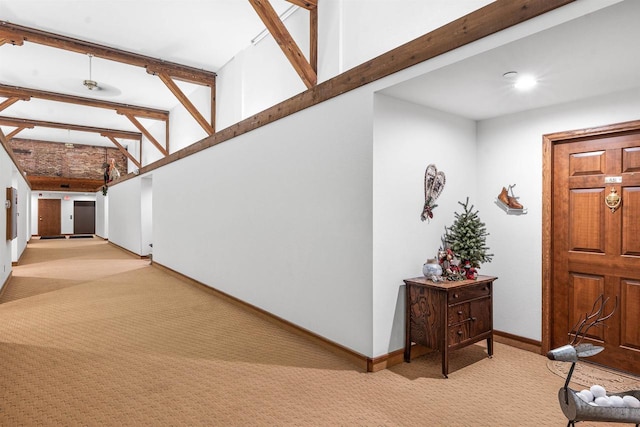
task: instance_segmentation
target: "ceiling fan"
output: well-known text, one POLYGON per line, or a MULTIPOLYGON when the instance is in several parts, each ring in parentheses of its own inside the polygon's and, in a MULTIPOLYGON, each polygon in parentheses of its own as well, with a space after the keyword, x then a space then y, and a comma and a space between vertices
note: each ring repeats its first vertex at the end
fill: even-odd
POLYGON ((93 54, 88 53, 87 55, 89 58, 89 78, 84 80, 83 79, 83 84, 86 89, 92 91, 95 95, 110 96, 115 96, 120 94, 122 92, 120 90, 112 86, 107 85, 103 83, 98 84, 98 82, 92 78, 92 62, 93 54))

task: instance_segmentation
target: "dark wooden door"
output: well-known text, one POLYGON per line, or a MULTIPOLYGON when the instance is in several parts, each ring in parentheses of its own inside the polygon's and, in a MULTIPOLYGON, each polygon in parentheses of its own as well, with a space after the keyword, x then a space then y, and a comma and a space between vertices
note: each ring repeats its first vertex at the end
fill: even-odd
POLYGON ((74 201, 74 234, 95 234, 95 201, 74 201))
POLYGON ((61 203, 60 199, 39 199, 38 202, 38 234, 41 236, 52 236, 61 234, 61 203))
POLYGON ((551 304, 553 312, 551 346, 556 347, 567 343, 569 332, 579 319, 592 310, 594 302, 601 293, 610 299, 605 311, 612 310, 617 297, 618 306, 613 317, 606 321, 606 325, 591 329, 585 341, 604 346, 606 350, 588 360, 640 375, 640 133, 636 131, 609 135, 586 137, 555 146, 553 159, 552 242, 553 250, 551 304), (605 197, 614 190, 622 199, 621 205, 613 212, 605 203, 605 197))

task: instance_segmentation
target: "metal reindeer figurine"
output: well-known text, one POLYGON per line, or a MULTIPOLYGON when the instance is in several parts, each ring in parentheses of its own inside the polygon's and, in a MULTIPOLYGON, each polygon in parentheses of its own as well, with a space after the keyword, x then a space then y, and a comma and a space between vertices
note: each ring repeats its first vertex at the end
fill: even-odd
MULTIPOLYGON (((603 322, 613 315, 617 307, 618 301, 616 296, 614 308, 609 314, 605 315, 604 310, 609 298, 604 299, 604 295, 600 295, 594 303, 591 312, 586 314, 584 318, 578 321, 569 333, 572 338, 568 344, 549 351, 547 355, 548 359, 572 363, 564 385, 558 392, 559 404, 568 421, 567 427, 574 426, 577 421, 596 421, 622 423, 634 423, 638 427, 640 423, 640 407, 621 407, 599 406, 592 402, 588 403, 579 393, 568 387, 576 364, 581 359, 595 355, 603 351, 604 347, 582 342, 589 330, 594 327, 604 326, 603 322)), ((632 390, 620 393, 609 393, 608 396, 630 396, 634 399, 640 399, 640 390, 632 390)))

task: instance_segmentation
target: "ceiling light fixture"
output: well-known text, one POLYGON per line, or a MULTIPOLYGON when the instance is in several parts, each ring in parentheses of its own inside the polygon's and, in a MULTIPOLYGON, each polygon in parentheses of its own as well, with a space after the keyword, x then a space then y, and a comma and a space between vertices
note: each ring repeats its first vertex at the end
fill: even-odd
POLYGON ((92 80, 92 59, 93 55, 91 54, 87 54, 89 57, 89 79, 83 81, 84 86, 88 88, 90 90, 98 89, 98 85, 96 81, 92 80))
POLYGON ((533 75, 527 74, 519 75, 519 73, 515 71, 510 71, 503 74, 503 77, 508 80, 512 83, 513 87, 519 90, 524 91, 531 89, 537 84, 537 79, 533 75))

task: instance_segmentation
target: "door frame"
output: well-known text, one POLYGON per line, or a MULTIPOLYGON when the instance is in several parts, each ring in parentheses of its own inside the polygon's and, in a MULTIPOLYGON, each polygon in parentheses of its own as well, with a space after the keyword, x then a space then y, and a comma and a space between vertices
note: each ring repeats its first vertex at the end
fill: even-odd
POLYGON ((543 168, 542 233, 542 336, 541 351, 544 355, 550 350, 553 325, 552 300, 553 280, 553 227, 552 223, 553 213, 553 170, 554 150, 556 145, 564 143, 570 143, 582 138, 604 135, 612 136, 616 134, 627 132, 640 131, 640 120, 636 120, 592 128, 588 128, 543 135, 543 168))

